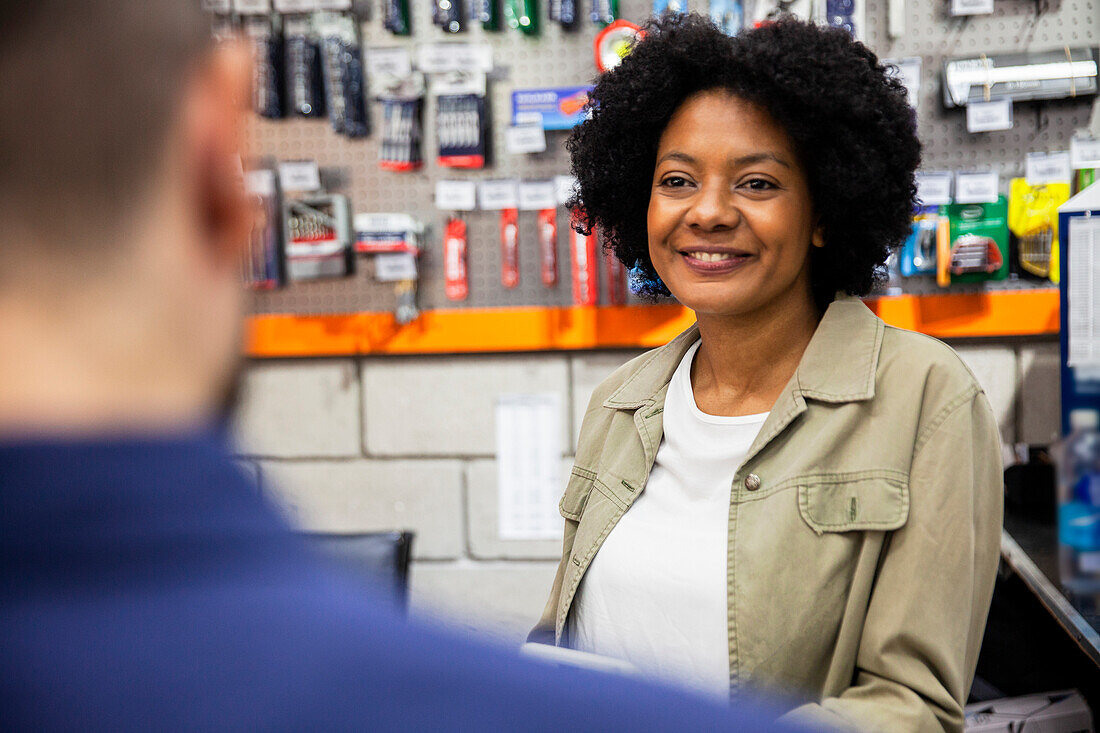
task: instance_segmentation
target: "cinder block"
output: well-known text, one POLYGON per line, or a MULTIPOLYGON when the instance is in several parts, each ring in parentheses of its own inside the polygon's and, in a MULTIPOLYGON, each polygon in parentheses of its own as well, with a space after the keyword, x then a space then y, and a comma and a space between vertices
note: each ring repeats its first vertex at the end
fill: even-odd
POLYGON ((967 346, 955 344, 954 348, 973 373, 985 391, 1000 427, 1003 440, 1008 446, 1016 442, 1016 412, 1017 366, 1015 349, 1008 345, 974 346, 967 346))
POLYGON ((297 458, 320 457, 351 457, 361 455, 359 401, 359 382, 356 364, 352 359, 252 362, 243 376, 242 397, 234 432, 242 454, 260 457, 297 458))
POLYGON ((462 495, 462 464, 456 461, 322 461, 265 462, 262 466, 265 490, 286 508, 293 521, 308 531, 339 533, 392 530, 410 530, 414 532, 413 557, 450 559, 463 555, 465 546, 462 495))
POLYGON ((512 646, 521 644, 540 617, 550 591, 557 566, 556 562, 477 562, 465 560, 445 563, 421 562, 412 564, 410 583, 410 606, 414 615, 435 619, 460 630, 472 632, 512 646))
POLYGON ((571 452, 575 452, 577 442, 583 417, 594 389, 621 365, 644 352, 636 350, 626 351, 619 350, 603 352, 579 353, 572 356, 571 361, 573 401, 573 434, 571 440, 571 452))
POLYGON ((1060 358, 1059 343, 1040 343, 1021 347, 1019 354, 1020 372, 1018 440, 1033 445, 1048 445, 1060 438, 1061 426, 1060 358))
POLYGON ((363 364, 363 406, 366 437, 365 448, 370 456, 493 456, 496 451, 495 411, 498 396, 507 393, 555 393, 562 396, 562 445, 568 445, 569 439, 567 358, 559 355, 509 355, 389 358, 366 359, 363 364))
MULTIPOLYGON (((501 539, 499 535, 498 514, 499 502, 497 464, 495 460, 478 460, 467 464, 466 472, 468 533, 470 554, 478 559, 556 559, 560 558, 562 546, 560 534, 553 539, 539 540, 515 540, 501 539)), ((571 465, 570 459, 563 459, 561 466, 561 489, 564 490, 571 465)))

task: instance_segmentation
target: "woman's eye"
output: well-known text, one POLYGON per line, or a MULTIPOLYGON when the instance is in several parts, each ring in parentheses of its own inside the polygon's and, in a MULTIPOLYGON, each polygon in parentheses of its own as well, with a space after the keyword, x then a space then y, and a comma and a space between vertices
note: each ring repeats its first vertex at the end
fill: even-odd
POLYGON ((661 182, 662 186, 677 188, 686 186, 689 182, 685 178, 678 176, 671 176, 664 178, 661 182))
POLYGON ((765 191, 770 190, 776 187, 772 182, 764 179, 752 179, 743 184, 743 185, 753 191, 765 191))

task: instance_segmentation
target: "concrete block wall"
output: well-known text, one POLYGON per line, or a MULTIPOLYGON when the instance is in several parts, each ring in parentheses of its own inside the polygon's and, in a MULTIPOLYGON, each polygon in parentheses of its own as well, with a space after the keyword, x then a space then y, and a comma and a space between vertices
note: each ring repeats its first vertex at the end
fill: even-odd
MULTIPOLYGON (((561 544, 556 540, 517 541, 498 538, 494 410, 498 394, 556 392, 562 396, 564 444, 571 453, 592 388, 638 351, 413 357, 386 357, 255 361, 247 366, 236 430, 239 450, 248 464, 258 467, 264 490, 287 511, 292 520, 307 530, 338 533, 406 528, 416 533, 411 579, 412 611, 509 643, 518 643, 539 615, 554 574, 561 544)), ((1043 340, 953 343, 987 391, 1007 443, 1049 444, 1059 429, 1058 341, 1043 340)), ((563 455, 563 477, 571 461, 563 455)))

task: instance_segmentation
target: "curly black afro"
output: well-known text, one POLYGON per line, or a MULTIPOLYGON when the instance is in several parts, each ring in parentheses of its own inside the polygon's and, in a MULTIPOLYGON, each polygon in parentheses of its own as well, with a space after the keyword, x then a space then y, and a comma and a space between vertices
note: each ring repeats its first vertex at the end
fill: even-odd
POLYGON ((567 145, 578 187, 571 205, 579 214, 578 225, 585 234, 597 228, 604 245, 628 267, 639 265, 641 282, 651 281, 649 295, 666 294, 649 260, 646 221, 659 138, 676 109, 693 93, 722 88, 765 109, 793 142, 808 179, 810 194, 825 237, 825 248, 812 248, 810 268, 814 299, 822 309, 840 292, 865 296, 882 277, 886 259, 909 231, 916 195, 914 173, 921 159, 915 117, 903 86, 866 47, 843 32, 788 18, 747 31, 731 39, 703 16, 667 14, 646 23, 643 38, 617 68, 599 77, 590 101, 591 117, 575 129, 567 145))

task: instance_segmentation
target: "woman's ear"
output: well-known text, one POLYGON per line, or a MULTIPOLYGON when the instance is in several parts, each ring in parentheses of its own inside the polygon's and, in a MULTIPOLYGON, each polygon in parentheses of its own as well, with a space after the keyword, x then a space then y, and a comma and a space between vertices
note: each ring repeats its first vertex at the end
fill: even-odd
POLYGON ((814 247, 821 248, 825 246, 824 232, 822 226, 816 226, 812 232, 811 243, 814 247))

